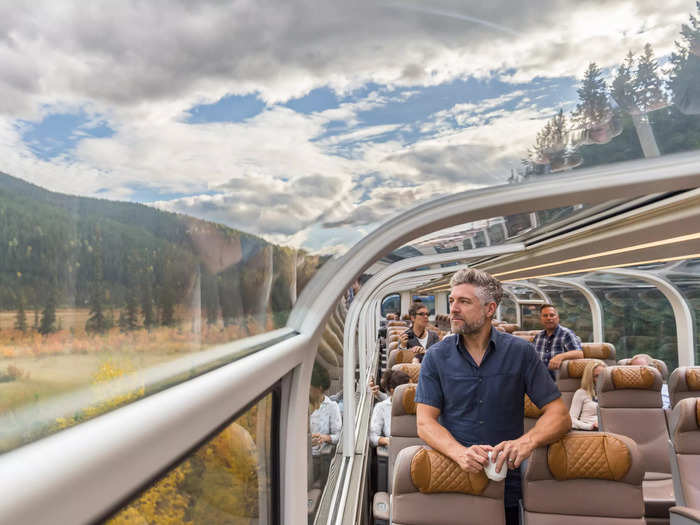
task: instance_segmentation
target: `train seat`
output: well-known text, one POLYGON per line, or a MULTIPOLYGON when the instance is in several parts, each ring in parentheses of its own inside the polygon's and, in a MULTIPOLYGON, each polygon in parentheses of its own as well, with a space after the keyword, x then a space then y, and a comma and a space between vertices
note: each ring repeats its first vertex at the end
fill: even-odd
POLYGON ((497 326, 501 327, 505 332, 509 333, 513 333, 515 331, 519 330, 520 327, 516 324, 508 323, 504 323, 497 326))
POLYGON ((564 360, 561 364, 556 382, 558 388, 562 395, 562 399, 570 409, 574 393, 580 388, 582 375, 587 363, 594 359, 580 359, 564 360))
MULTIPOLYGON (((669 377, 668 367, 664 361, 654 358, 645 354, 642 354, 647 356, 651 365, 655 367, 662 375, 663 381, 667 381, 669 377)), ((620 366, 628 366, 632 358, 620 359, 617 364, 620 366)))
POLYGON ((543 411, 534 404, 526 393, 524 399, 524 432, 526 433, 534 427, 538 419, 542 415, 543 411))
POLYGON ((582 343, 581 346, 584 354, 584 358, 595 359, 599 359, 605 362, 607 366, 612 366, 616 364, 616 350, 613 344, 604 342, 602 343, 582 343))
POLYGON ((669 379, 668 384, 671 407, 675 407, 680 400, 691 397, 700 397, 700 366, 694 367, 681 367, 673 371, 669 379))
POLYGON ((405 363, 395 364, 395 365, 390 368, 393 370, 398 370, 402 371, 408 375, 411 383, 417 383, 420 375, 421 364, 405 363))
POLYGON ((700 397, 695 398, 687 398, 679 401, 673 409, 671 421, 671 442, 673 479, 677 502, 679 506, 685 506, 700 510, 700 397))
POLYGON ((416 392, 416 384, 410 384, 399 385, 395 390, 392 399, 391 428, 391 435, 389 447, 389 480, 392 480, 393 467, 398 453, 404 448, 415 445, 424 445, 425 443, 418 436, 417 428, 415 394, 416 392))
POLYGON ((411 363, 415 353, 410 350, 406 349, 404 350, 396 348, 391 351, 388 358, 387 363, 387 368, 393 368, 394 365, 398 364, 407 363, 411 363))
POLYGON ((512 335, 521 338, 530 342, 533 342, 535 337, 540 331, 541 330, 519 331, 512 331, 512 335))
POLYGON ((601 430, 628 436, 636 442, 642 455, 645 472, 643 486, 647 524, 668 523, 669 508, 675 504, 667 442, 669 438, 661 396, 662 377, 658 369, 650 366, 613 366, 605 369, 599 377, 598 386, 598 402, 601 430))
POLYGON ((522 514, 526 525, 550 525, 565 523, 574 525, 603 524, 645 524, 642 483, 644 475, 643 461, 639 449, 634 441, 627 436, 608 433, 573 431, 549 446, 536 449, 527 461, 523 478, 522 514))
POLYGON ((391 509, 391 524, 396 525, 470 525, 484 524, 505 525, 505 520, 503 501, 505 483, 489 481, 483 472, 476 474, 465 473, 458 465, 435 450, 424 448, 420 446, 412 446, 401 451, 397 457, 392 484, 391 509))

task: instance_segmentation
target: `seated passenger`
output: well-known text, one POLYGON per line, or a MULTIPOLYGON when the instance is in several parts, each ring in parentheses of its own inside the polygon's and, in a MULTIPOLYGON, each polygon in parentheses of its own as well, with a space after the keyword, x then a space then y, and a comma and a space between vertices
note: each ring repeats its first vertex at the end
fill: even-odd
POLYGON ((388 396, 380 390, 380 386, 376 384, 373 376, 370 376, 368 382, 368 387, 374 398, 378 401, 382 401, 386 400, 388 396))
POLYGON ((544 328, 540 333, 536 335, 533 341, 534 346, 542 361, 548 368, 551 377, 554 378, 554 370, 558 370, 563 360, 580 359, 584 357, 579 337, 571 330, 560 325, 558 313, 555 307, 550 304, 543 304, 540 308, 540 318, 544 328))
POLYGON ((409 382, 409 377, 405 372, 389 370, 385 371, 382 377, 382 387, 388 393, 388 397, 383 401, 375 405, 373 409, 369 434, 370 444, 375 447, 380 446, 388 446, 390 441, 391 427, 392 396, 396 387, 409 382))
MULTIPOLYGON (((645 354, 636 354, 629 362, 629 366, 650 366, 655 367, 649 355, 645 354)), ((668 390, 668 384, 664 381, 661 388, 662 404, 663 409, 667 409, 670 408, 670 398, 668 390)))
POLYGON ((409 309, 409 316, 413 326, 400 336, 400 341, 399 348, 404 349, 410 349, 416 352, 426 351, 430 346, 440 341, 437 333, 428 329, 427 327, 429 320, 429 312, 427 307, 421 302, 414 302, 409 309))
POLYGON ((573 429, 584 430, 598 430, 597 402, 595 386, 598 376, 606 366, 605 363, 599 360, 593 360, 587 363, 582 375, 581 386, 574 394, 571 405, 570 414, 573 429))
POLYGON ((416 353, 412 359, 411 363, 414 364, 421 364, 425 355, 424 353, 416 353))
POLYGON ((325 392, 330 386, 330 378, 327 370, 315 362, 313 369, 309 394, 310 413, 309 427, 311 434, 314 480, 320 479, 325 480, 330 462, 330 455, 333 449, 333 445, 337 444, 342 425, 341 415, 338 405, 326 396, 325 392))

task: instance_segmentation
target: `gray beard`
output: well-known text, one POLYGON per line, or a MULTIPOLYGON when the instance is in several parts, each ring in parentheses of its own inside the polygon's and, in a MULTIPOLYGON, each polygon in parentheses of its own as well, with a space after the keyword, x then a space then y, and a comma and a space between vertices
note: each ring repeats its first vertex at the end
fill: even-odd
POLYGON ((480 332, 487 321, 487 318, 484 314, 481 319, 476 321, 472 322, 462 319, 462 324, 456 328, 451 322, 451 330, 453 334, 457 334, 463 336, 476 334, 480 332))

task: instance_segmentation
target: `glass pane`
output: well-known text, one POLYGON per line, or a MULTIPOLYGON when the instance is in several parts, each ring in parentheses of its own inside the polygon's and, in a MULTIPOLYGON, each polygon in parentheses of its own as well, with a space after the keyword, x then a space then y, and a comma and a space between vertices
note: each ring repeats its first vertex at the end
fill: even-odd
POLYGON ((583 294, 574 289, 553 286, 545 282, 536 282, 548 295, 557 309, 560 319, 560 323, 564 326, 573 330, 582 342, 591 342, 593 337, 592 314, 588 303, 583 294))
POLYGON ((671 264, 660 273, 674 284, 679 289, 686 299, 694 318, 695 352, 695 364, 700 363, 700 259, 694 259, 671 264))
POLYGON ((504 295, 501 301, 500 306, 501 320, 513 324, 517 323, 517 315, 516 304, 513 300, 508 297, 504 295))
POLYGON ((428 308, 430 317, 435 315, 435 295, 413 295, 411 299, 415 302, 419 301, 423 303, 428 308))
POLYGON ((388 313, 392 313, 400 315, 401 311, 400 296, 399 294, 393 294, 384 298, 381 305, 381 315, 385 318, 388 313))
MULTIPOLYGON (((303 451, 308 460, 308 510, 310 523, 319 509, 319 504, 331 471, 331 465, 336 454, 336 449, 340 442, 343 425, 344 392, 343 387, 343 333, 347 306, 345 301, 341 301, 330 317, 323 331, 313 368, 309 389, 309 432, 307 436, 307 449, 303 451)), ((358 383, 354 393, 356 399, 359 388, 366 388, 358 383)))
POLYGON ((272 485, 274 469, 278 467, 272 463, 278 422, 273 420, 274 395, 270 393, 241 415, 216 436, 192 454, 109 520, 109 525, 180 523, 200 524, 223 523, 246 525, 260 525, 273 522, 276 488, 272 485))
POLYGON ((656 288, 643 282, 601 272, 593 274, 586 278, 586 282, 602 303, 604 318, 604 340, 615 345, 618 359, 628 358, 641 353, 645 353, 664 361, 670 370, 678 367, 677 344, 675 318, 670 303, 656 288))
POLYGON ((532 330, 541 329, 540 316, 540 304, 521 304, 521 330, 532 330))

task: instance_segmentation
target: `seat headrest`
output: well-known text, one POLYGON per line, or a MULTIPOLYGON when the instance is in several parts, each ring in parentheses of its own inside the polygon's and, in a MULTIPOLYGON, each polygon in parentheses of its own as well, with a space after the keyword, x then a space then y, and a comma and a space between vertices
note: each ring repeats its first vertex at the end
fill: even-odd
POLYGON ((479 495, 483 493, 489 482, 483 470, 477 473, 468 473, 462 470, 458 464, 435 450, 422 448, 412 457, 410 470, 412 482, 420 492, 425 494, 453 492, 474 495, 479 495))
POLYGON ((524 396, 524 413, 525 417, 534 418, 539 418, 543 414, 543 410, 537 407, 532 401, 526 393, 524 396))
POLYGON ((399 370, 407 374, 409 378, 412 383, 417 383, 420 375, 421 364, 401 363, 402 364, 397 364, 392 367, 392 370, 399 370))
POLYGON ((651 367, 639 366, 621 366, 612 368, 611 375, 615 389, 642 389, 647 390, 653 388, 655 383, 655 376, 651 367))
POLYGON ((388 351, 390 352, 398 348, 399 342, 400 341, 391 341, 387 347, 388 351))
POLYGON ((416 406, 415 397, 417 384, 413 383, 399 385, 394 391, 392 402, 392 416, 415 415, 416 413, 416 406))
POLYGON ((672 408, 675 407, 679 400, 686 398, 700 397, 700 367, 679 367, 673 371, 668 382, 668 389, 672 408))
POLYGON ((390 352, 389 357, 390 362, 393 355, 393 360, 395 365, 399 365, 402 363, 410 363, 413 359, 416 354, 408 350, 401 350, 395 348, 390 352))
POLYGON ((578 434, 568 434, 549 446, 547 459, 549 468, 554 478, 560 481, 586 478, 619 481, 624 478, 631 468, 631 457, 629 449, 625 443, 613 435, 602 433, 597 433, 592 435, 578 434))
POLYGON ((679 401, 674 408, 671 417, 671 436, 677 454, 700 454, 700 397, 696 398, 687 398, 679 401))
POLYGON ((613 345, 609 343, 582 343, 581 347, 584 354, 584 358, 597 359, 614 359, 615 350, 613 345))
POLYGON ((662 377, 657 368, 641 366, 612 366, 604 369, 598 378, 597 385, 599 408, 662 408, 661 389, 663 382, 662 377))
MULTIPOLYGON (((654 367, 661 373, 663 380, 667 379, 669 375, 667 366, 665 362, 661 360, 653 358, 647 354, 639 354, 646 356, 650 362, 650 366, 654 367)), ((624 366, 628 366, 632 358, 626 358, 618 361, 618 365, 624 366)))
POLYGON ((587 364, 592 361, 599 361, 598 359, 588 358, 579 359, 565 360, 560 369, 559 378, 562 379, 569 378, 574 379, 578 379, 582 378, 583 372, 587 364))

